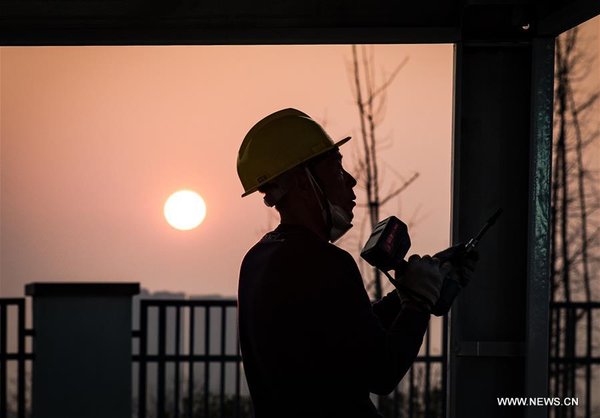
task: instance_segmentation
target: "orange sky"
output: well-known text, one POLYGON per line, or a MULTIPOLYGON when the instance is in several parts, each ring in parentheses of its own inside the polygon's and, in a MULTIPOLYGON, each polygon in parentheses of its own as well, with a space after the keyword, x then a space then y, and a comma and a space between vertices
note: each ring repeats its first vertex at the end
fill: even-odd
MULTIPOLYGON (((285 107, 296 107, 325 123, 333 138, 352 134, 355 139, 342 148, 345 163, 352 172, 359 127, 347 73, 350 46, 307 46, 173 47, 120 47, 0 48, 1 232, 0 295, 21 296, 24 284, 31 281, 137 281, 150 290, 184 291, 190 294, 236 294, 238 266, 245 252, 275 221, 258 194, 242 199, 235 168, 237 149, 247 130, 264 115, 285 107), (194 231, 176 231, 166 224, 161 209, 168 195, 183 187, 199 191, 208 206, 206 221, 194 231)), ((389 72, 407 56, 409 61, 389 91, 386 119, 378 132, 394 141, 381 155, 386 167, 384 189, 395 183, 393 170, 406 177, 418 171, 421 177, 402 196, 402 202, 391 202, 382 215, 394 214, 414 223, 411 230, 414 252, 432 252, 448 244, 449 224, 453 46, 449 45, 398 45, 374 47, 378 69, 389 72)), ((357 255, 357 232, 341 244, 357 255)), ((597 22, 588 33, 597 47, 600 31, 597 22)), ((359 189, 359 204, 365 199, 359 189)))
MULTIPOLYGON (((264 206, 258 193, 243 200, 234 165, 238 147, 247 130, 264 115, 285 107, 296 107, 323 121, 334 138, 351 134, 356 138, 341 149, 351 172, 359 128, 346 69, 350 54, 350 46, 172 47, 112 47, 0 48, 0 209, 1 244, 0 296, 22 296, 24 283, 35 281, 137 281, 150 290, 184 291, 190 294, 236 294, 238 267, 245 252, 274 222, 274 214, 264 206), (161 209, 168 195, 181 188, 191 188, 203 195, 209 208, 205 222, 193 231, 177 231, 166 224, 161 209)), ((420 178, 402 196, 402 202, 392 202, 381 215, 395 214, 412 223, 413 252, 432 252, 447 245, 449 232, 451 121, 453 45, 375 46, 377 66, 388 72, 406 57, 410 59, 388 93, 387 116, 379 131, 394 142, 382 155, 386 190, 394 181, 393 170, 406 177, 418 170, 420 178)), ((600 17, 583 26, 590 45, 600 56, 600 17)), ((359 242, 356 231, 341 243, 356 256, 359 242)), ((590 77, 600 86, 600 64, 590 77)), ((359 189, 359 204, 365 200, 359 189)))

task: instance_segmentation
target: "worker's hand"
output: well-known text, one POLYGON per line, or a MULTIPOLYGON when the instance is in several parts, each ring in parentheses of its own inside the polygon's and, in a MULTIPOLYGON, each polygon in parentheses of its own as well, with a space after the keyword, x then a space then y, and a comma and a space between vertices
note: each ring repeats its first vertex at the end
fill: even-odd
POLYGON ((416 255, 412 255, 401 273, 396 272, 396 288, 401 301, 405 303, 417 304, 423 310, 429 312, 439 298, 441 288, 444 276, 449 272, 447 267, 442 268, 438 260, 427 255, 422 257, 416 255))
POLYGON ((465 287, 470 281, 473 275, 479 256, 477 251, 473 250, 468 253, 464 252, 464 244, 458 244, 440 252, 434 255, 434 258, 439 259, 442 264, 442 267, 448 271, 449 278, 457 281, 461 287, 465 287))

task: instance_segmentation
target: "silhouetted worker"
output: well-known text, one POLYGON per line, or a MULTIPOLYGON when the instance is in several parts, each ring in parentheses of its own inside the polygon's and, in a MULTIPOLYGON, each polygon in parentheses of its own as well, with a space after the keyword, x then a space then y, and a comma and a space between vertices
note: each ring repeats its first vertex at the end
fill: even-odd
POLYGON ((238 297, 239 333, 245 373, 257 418, 360 417, 380 417, 369 397, 370 393, 387 394, 393 391, 416 357, 429 321, 431 308, 437 300, 445 271, 441 271, 437 261, 428 256, 412 256, 400 281, 409 292, 397 290, 371 305, 356 264, 350 254, 330 243, 341 237, 352 225, 356 181, 343 167, 339 147, 351 138, 345 138, 335 144, 322 127, 307 115, 295 109, 285 109, 265 117, 248 132, 239 151, 237 168, 246 196, 258 190, 264 194, 264 203, 276 208, 281 218, 280 225, 261 239, 246 255, 241 266, 238 297))

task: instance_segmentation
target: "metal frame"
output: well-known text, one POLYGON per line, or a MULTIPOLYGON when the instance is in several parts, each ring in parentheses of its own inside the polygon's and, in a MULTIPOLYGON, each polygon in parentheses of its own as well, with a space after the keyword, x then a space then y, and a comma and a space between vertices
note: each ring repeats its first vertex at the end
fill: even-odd
MULTIPOLYGON (((144 418, 149 415, 159 418, 170 416, 176 418, 185 416, 177 401, 169 408, 166 401, 168 397, 166 364, 173 364, 175 368, 173 375, 173 395, 175 400, 179 400, 183 390, 187 390, 186 416, 191 417, 194 410, 193 404, 195 383, 198 377, 194 371, 194 364, 204 364, 204 375, 200 377, 206 389, 211 378, 210 365, 217 365, 219 369, 218 411, 220 417, 225 418, 225 365, 235 364, 235 417, 243 416, 241 386, 244 379, 236 334, 236 354, 227 352, 228 341, 232 337, 226 328, 229 313, 236 314, 237 303, 234 299, 200 300, 142 299, 140 303, 140 317, 139 328, 133 331, 133 338, 139 341, 137 353, 133 354, 133 361, 138 364, 137 377, 138 382, 137 401, 139 418, 144 418), (150 406, 147 395, 149 378, 148 371, 149 364, 157 367, 156 408, 150 406), (211 353, 212 339, 211 323, 213 318, 218 318, 219 329, 218 354, 211 353), (152 328, 157 330, 157 339, 156 354, 150 354, 149 332, 152 328), (205 312, 202 327, 197 327, 197 311, 205 312), (180 369, 187 370, 187 384, 182 387, 180 369), (167 309, 175 310, 174 321, 167 319, 167 309), (202 333, 201 347, 196 347, 198 330, 202 333), (156 311, 156 321, 149 320, 150 311, 156 311), (168 335, 175 336, 169 350, 168 335), (154 413, 149 414, 149 405, 154 413), (187 353, 183 348, 184 343, 187 347, 187 353), (203 354, 196 354, 199 348, 203 354)), ((424 354, 419 356, 399 386, 390 396, 377 399, 381 407, 386 409, 390 418, 423 416, 430 417, 438 409, 445 416, 446 350, 447 332, 442 332, 442 353, 433 356, 431 335, 427 332, 424 339, 424 354), (435 364, 440 367, 439 387, 433 384, 432 368, 435 364), (442 396, 435 404, 436 399, 431 398, 432 389, 438 387, 442 396), (423 380, 418 383, 416 368, 420 368, 423 380)), ((209 416, 209 408, 212 394, 205 390, 202 399, 203 416, 209 416)), ((447 318, 442 318, 442 330, 447 330, 447 318)))
POLYGON ((426 0, 418 2, 389 2, 382 0, 359 0, 351 2, 282 2, 230 0, 218 3, 202 2, 194 0, 122 0, 107 2, 82 0, 47 2, 36 0, 0 0, 0 45, 158 45, 257 44, 366 43, 453 43, 464 39, 465 32, 474 29, 488 39, 493 36, 502 43, 504 30, 513 23, 531 23, 539 36, 554 36, 599 14, 600 6, 596 0, 518 0, 508 1, 486 0, 468 1, 426 0))
MULTIPOLYGON (((532 68, 531 135, 529 189, 528 238, 526 321, 526 371, 525 394, 531 397, 548 395, 548 362, 550 281, 550 228, 551 208, 550 210, 553 115, 554 77, 554 37, 534 39, 532 45, 532 68)), ((530 418, 543 418, 547 416, 546 408, 528 408, 525 415, 530 418)))
MULTIPOLYGON (((523 247, 526 262, 527 292, 520 288, 518 309, 527 320, 521 341, 494 341, 488 352, 496 356, 523 355, 524 389, 527 395, 542 396, 547 392, 546 356, 539 354, 548 352, 548 251, 550 240, 548 232, 549 182, 549 139, 552 117, 551 112, 552 44, 554 36, 600 13, 598 0, 518 1, 455 1, 446 21, 438 16, 447 3, 440 0, 423 3, 402 3, 401 13, 389 13, 388 9, 372 6, 363 10, 366 2, 355 2, 341 13, 334 5, 315 8, 315 3, 287 3, 275 15, 269 9, 270 2, 257 2, 249 14, 246 3, 236 0, 198 11, 194 2, 184 0, 170 4, 164 0, 146 2, 126 1, 107 4, 80 0, 53 6, 41 13, 29 2, 1 0, 0 19, 3 29, 0 41, 2 45, 160 44, 247 44, 457 42, 459 49, 476 43, 489 50, 521 44, 530 51, 532 62, 521 61, 521 67, 531 77, 530 98, 529 172, 519 179, 528 183, 527 209, 512 218, 522 226, 512 229, 527 240, 523 247), (520 24, 531 24, 530 34, 518 32, 520 24), (186 15, 188 10, 196 11, 194 18, 186 15), (494 13, 495 9, 506 12, 505 16, 494 13)), ((453 232, 457 240, 467 235, 479 221, 462 203, 466 198, 474 198, 473 192, 459 187, 462 170, 469 164, 476 164, 475 156, 460 160, 464 142, 460 135, 455 138, 453 167, 454 179, 453 232)), ((452 336, 450 353, 454 367, 461 356, 476 358, 482 341, 463 340, 459 334, 473 325, 458 307, 450 318, 458 334, 452 336), (472 351, 472 341, 478 348, 472 351)), ((461 130, 460 117, 464 100, 462 89, 464 64, 458 59, 456 65, 455 130, 461 130)), ((452 393, 468 381, 452 372, 448 377, 452 393)), ((210 361, 204 357, 170 357, 162 351, 162 357, 176 361, 210 361)), ((547 408, 531 408, 525 413, 530 417, 543 416, 547 408)), ((157 360, 141 351, 137 361, 157 360)), ((484 89, 466 100, 481 99, 487 93, 484 89)), ((503 109, 508 110, 517 103, 503 103, 503 109)), ((512 378, 517 385, 521 384, 516 374, 512 378)), ((511 259, 506 250, 504 260, 511 259)), ((159 333, 166 332, 162 323, 159 333)), ((455 415, 451 406, 450 417, 455 415)))
POLYGON ((8 413, 7 394, 8 396, 7 367, 9 362, 16 362, 17 366, 17 380, 16 389, 17 399, 16 410, 18 418, 25 418, 26 414, 26 393, 27 389, 26 380, 26 362, 34 360, 33 354, 26 351, 26 337, 31 337, 33 334, 32 330, 25 328, 25 298, 0 298, 0 416, 6 417, 8 413), (17 311, 17 348, 16 352, 8 352, 8 307, 15 307, 17 311))
MULTIPOLYGON (((455 64, 455 99, 453 159, 453 215, 452 242, 463 242, 479 229, 487 213, 491 214, 497 207, 504 207, 504 214, 498 223, 503 225, 490 232, 480 247, 485 262, 478 269, 472 283, 455 303, 451 316, 449 416, 503 416, 506 412, 494 406, 495 396, 547 396, 547 360, 538 354, 547 352, 549 246, 550 159, 552 124, 553 71, 553 38, 526 40, 508 38, 505 42, 472 40, 458 42, 455 64), (494 381, 485 377, 495 375, 494 381), (473 400, 472 393, 480 395, 473 400)), ((544 416, 548 409, 542 407, 514 413, 530 417, 544 416)))
MULTIPOLYGON (((133 331, 133 337, 139 340, 138 354, 133 354, 133 361, 138 363, 138 418, 146 418, 148 402, 147 398, 148 364, 156 364, 157 370, 156 417, 177 416, 182 416, 178 401, 181 394, 180 375, 182 365, 187 367, 187 396, 192 402, 186 410, 191 418, 193 411, 195 381, 194 365, 199 363, 204 364, 205 370, 203 381, 205 389, 209 387, 210 364, 218 364, 220 368, 219 385, 219 409, 224 417, 225 393, 225 364, 235 364, 235 388, 236 416, 240 416, 241 394, 241 357, 238 351, 228 354, 226 349, 228 338, 235 338, 237 348, 237 333, 232 336, 226 331, 228 312, 237 306, 236 300, 164 300, 142 299, 140 303, 140 320, 139 329, 133 331), (157 310, 158 316, 158 341, 157 354, 149 354, 148 338, 149 322, 149 312, 152 308, 157 310), (168 362, 174 364, 174 410, 167 414, 166 366, 168 362), (220 329, 219 354, 211 354, 211 314, 215 309, 220 315, 220 329), (203 340, 203 354, 197 354, 196 339, 196 313, 199 309, 204 311, 203 340), (167 321, 167 309, 175 309, 175 326, 172 331, 175 336, 173 353, 169 353, 167 347, 167 335, 169 331, 167 321), (188 324, 183 328, 188 330, 187 353, 182 353, 182 309, 187 311, 188 324)), ((203 391, 204 416, 208 416, 210 401, 208 389, 203 391)))
POLYGON ((561 33, 566 31, 600 14, 600 3, 593 0, 572 0, 570 1, 563 1, 561 5, 540 18, 537 27, 539 34, 552 37, 557 36, 561 33))
MULTIPOLYGON (((552 342, 550 353, 550 362, 551 372, 557 372, 559 368, 570 367, 573 371, 572 377, 575 381, 575 371, 577 366, 584 367, 585 385, 584 389, 585 399, 585 416, 592 418, 592 365, 600 365, 600 356, 593 356, 594 345, 593 318, 594 313, 600 314, 600 302, 553 302, 551 306, 551 318, 550 325, 556 338, 552 342), (577 355, 573 357, 563 355, 564 345, 563 336, 559 332, 561 326, 569 317, 573 317, 579 313, 585 317, 585 356, 577 355)), ((557 378, 551 374, 551 381, 554 385, 554 395, 565 397, 573 394, 564 393, 557 378)), ((575 410, 565 411, 558 407, 550 411, 554 417, 575 417, 575 410)), ((572 331, 575 335, 571 336, 577 339, 577 328, 573 327, 572 331)), ((597 342, 600 342, 600 332, 596 331, 598 338, 597 342)))

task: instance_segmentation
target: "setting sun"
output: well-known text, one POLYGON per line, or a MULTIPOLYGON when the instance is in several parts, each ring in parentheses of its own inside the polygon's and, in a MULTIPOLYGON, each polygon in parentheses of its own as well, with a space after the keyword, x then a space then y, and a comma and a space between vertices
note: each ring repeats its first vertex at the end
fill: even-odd
POLYGON ((180 230, 190 230, 195 228, 202 223, 206 215, 206 204, 200 195, 193 191, 189 190, 182 190, 174 193, 168 198, 164 206, 164 215, 168 223, 174 228, 180 230))

